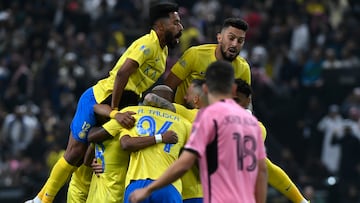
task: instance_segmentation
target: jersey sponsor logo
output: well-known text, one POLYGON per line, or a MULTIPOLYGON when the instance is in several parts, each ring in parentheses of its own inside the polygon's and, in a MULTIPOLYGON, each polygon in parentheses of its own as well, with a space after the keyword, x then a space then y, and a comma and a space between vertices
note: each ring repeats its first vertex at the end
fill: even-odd
POLYGON ((180 59, 179 62, 180 65, 184 68, 185 68, 187 64, 185 60, 184 59, 180 59))
POLYGON ((144 45, 143 44, 140 48, 140 52, 141 51, 146 55, 148 55, 150 53, 150 49, 144 45))
POLYGON ((80 139, 85 139, 87 135, 89 130, 91 127, 91 125, 89 123, 85 122, 84 122, 82 126, 82 128, 81 133, 80 131, 78 135, 80 139))

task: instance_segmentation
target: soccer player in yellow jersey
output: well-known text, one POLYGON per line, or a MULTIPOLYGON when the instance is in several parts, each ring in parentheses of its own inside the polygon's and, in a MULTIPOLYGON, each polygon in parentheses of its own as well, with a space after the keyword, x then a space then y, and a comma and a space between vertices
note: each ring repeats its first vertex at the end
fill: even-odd
MULTIPOLYGON (((185 144, 190 133, 191 124, 188 120, 177 114, 170 111, 154 107, 144 106, 135 106, 123 109, 123 111, 133 111, 137 113, 133 116, 136 118, 136 123, 134 128, 128 130, 119 128, 118 126, 113 125, 118 123, 111 120, 102 127, 105 129, 113 129, 106 131, 111 132, 116 131, 120 133, 120 140, 121 148, 130 152, 130 161, 126 178, 125 186, 126 186, 124 202, 128 202, 128 194, 138 188, 144 187, 149 184, 158 177, 178 158, 181 149, 185 144), (176 144, 172 144, 168 141, 164 142, 164 135, 160 135, 169 131, 177 134, 176 144), (157 143, 165 142, 161 144, 149 146, 149 144, 145 144, 142 140, 149 137, 148 134, 157 143), (111 122, 113 123, 111 128, 107 125, 111 122)), ((180 179, 164 189, 153 195, 148 202, 182 202, 181 192, 182 190, 182 185, 180 179)), ((152 89, 158 91, 159 90, 158 86, 152 89)), ((168 91, 172 91, 168 86, 168 91)))
MULTIPOLYGON (((108 77, 100 81, 95 85, 84 92, 79 100, 76 112, 72 122, 68 145, 65 152, 64 156, 55 164, 47 181, 39 193, 34 199, 26 202, 42 202, 47 203, 52 202, 60 188, 64 185, 74 171, 76 171, 73 176, 82 176, 73 180, 83 180, 83 175, 88 170, 83 167, 76 170, 82 163, 82 160, 88 146, 87 136, 89 131, 96 123, 96 117, 93 108, 94 104, 105 103, 110 104, 113 109, 121 108, 129 105, 137 105, 139 95, 155 83, 165 70, 166 58, 168 54, 168 47, 172 47, 179 43, 179 38, 183 29, 178 12, 178 8, 176 4, 170 3, 158 3, 150 8, 150 19, 152 26, 150 33, 145 35, 133 42, 127 50, 118 61, 108 77)), ((129 112, 119 113, 115 111, 110 115, 101 115, 106 116, 114 117, 125 127, 132 127, 134 123, 133 112, 129 112)), ((83 202, 87 195, 86 188, 89 184, 82 184, 82 189, 76 188, 85 193, 78 198, 68 198, 68 200, 74 200, 76 203, 83 202)), ((82 181, 77 181, 79 184, 70 184, 71 187, 75 185, 80 186, 82 181)), ((70 190, 69 194, 79 194, 70 190)))
POLYGON ((207 44, 191 47, 186 51, 172 68, 169 74, 165 79, 164 83, 176 91, 174 102, 180 104, 184 104, 184 96, 193 79, 204 79, 205 73, 210 63, 219 60, 225 60, 231 62, 235 72, 235 78, 240 78, 251 84, 251 74, 249 65, 246 60, 239 55, 240 51, 244 44, 245 40, 246 32, 248 28, 248 24, 244 21, 238 18, 229 18, 224 21, 221 32, 217 34, 217 44, 207 44))
MULTIPOLYGON (((102 172, 101 174, 93 175, 89 191, 89 195, 86 202, 89 203, 123 203, 123 196, 125 188, 125 180, 130 156, 129 149, 125 146, 121 146, 119 141, 120 137, 124 136, 128 131, 123 128, 115 119, 111 119, 101 127, 95 129, 90 132, 89 137, 89 142, 95 142, 95 156, 97 160, 97 163, 101 163, 102 172)), ((132 144, 131 150, 139 150, 153 145, 162 143, 169 144, 176 144, 178 140, 176 133, 172 130, 161 132, 161 142, 154 136, 144 136, 138 137, 132 144)), ((127 107, 121 110, 121 112, 132 111, 138 112, 138 111, 142 112, 147 107, 139 106, 134 106, 130 107, 127 107)), ((150 107, 154 111, 158 111, 158 108, 150 107)), ((143 129, 137 125, 136 130, 143 129)), ((140 120, 145 115, 139 116, 140 120)), ((150 114, 151 120, 154 116, 150 114)), ((145 121, 142 122, 145 126, 145 121)))
MULTIPOLYGON (((136 115, 137 119, 136 126, 130 130, 125 130, 120 138, 121 146, 124 148, 132 151, 130 155, 130 161, 127 174, 126 176, 124 202, 127 203, 129 194, 136 189, 144 187, 157 179, 176 159, 177 161, 181 149, 185 144, 190 133, 191 125, 186 119, 179 115, 168 110, 145 106, 138 106, 136 115), (162 144, 154 145, 137 151, 132 147, 139 137, 147 135, 154 136, 157 142, 161 142, 161 137, 157 134, 165 132, 165 130, 171 130, 177 133, 178 137, 178 142, 175 144, 162 144)), ((182 185, 180 179, 164 189, 155 193, 150 197, 149 202, 157 203, 160 202, 182 202, 181 192, 182 190, 182 185)))
MULTIPOLYGON (((185 107, 185 106, 174 103, 170 103, 158 96, 150 93, 145 96, 144 101, 147 105, 150 105, 162 108, 171 109, 175 109, 176 113, 180 114, 190 122, 193 123, 197 114, 199 108, 203 107, 207 105, 207 100, 202 93, 202 85, 205 81, 204 80, 194 79, 191 83, 186 94, 185 98, 185 104, 188 108, 185 107)), ((181 177, 182 184, 183 186, 181 195, 184 203, 203 203, 203 194, 200 179, 198 166, 194 165, 190 170, 186 172, 184 176, 181 177)))

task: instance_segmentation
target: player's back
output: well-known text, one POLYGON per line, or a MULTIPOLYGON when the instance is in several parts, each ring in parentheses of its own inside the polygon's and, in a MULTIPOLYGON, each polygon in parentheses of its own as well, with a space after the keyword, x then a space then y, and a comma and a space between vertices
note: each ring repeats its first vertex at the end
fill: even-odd
POLYGON ((257 175, 258 170, 257 165, 257 160, 265 158, 265 151, 260 129, 258 123, 257 119, 243 109, 231 99, 228 99, 211 105, 201 112, 196 122, 201 122, 201 118, 211 120, 196 130, 200 131, 204 128, 212 128, 209 140, 206 140, 207 144, 204 156, 200 161, 202 183, 204 187, 204 201, 207 202, 211 196, 211 202, 245 202, 250 203, 255 202, 254 194, 257 175))
MULTIPOLYGON (((124 110, 137 112, 134 116, 136 119, 135 127, 128 131, 124 130, 121 135, 127 134, 133 137, 138 136, 154 136, 152 135, 163 133, 168 130, 172 130, 176 132, 178 137, 178 143, 174 144, 168 144, 160 143, 135 152, 132 152, 130 156, 130 162, 127 176, 126 185, 132 180, 149 179, 157 179, 178 157, 181 149, 185 144, 189 136, 191 125, 187 120, 178 114, 171 112, 172 111, 146 106, 140 106, 136 107, 125 108, 124 110)), ((181 191, 181 184, 178 180, 174 185, 181 191)))

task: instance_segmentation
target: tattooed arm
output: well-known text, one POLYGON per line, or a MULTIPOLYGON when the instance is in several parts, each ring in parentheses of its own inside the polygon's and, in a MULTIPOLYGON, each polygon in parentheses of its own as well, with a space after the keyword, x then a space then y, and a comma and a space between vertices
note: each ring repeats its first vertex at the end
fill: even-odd
POLYGON ((176 112, 175 106, 172 103, 165 99, 153 93, 148 93, 144 98, 143 104, 147 106, 151 106, 160 108, 169 110, 173 112, 176 112))

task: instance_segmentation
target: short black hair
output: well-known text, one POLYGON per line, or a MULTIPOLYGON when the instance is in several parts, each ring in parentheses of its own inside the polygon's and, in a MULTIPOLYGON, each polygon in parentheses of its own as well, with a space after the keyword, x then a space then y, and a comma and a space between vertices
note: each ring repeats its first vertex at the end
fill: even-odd
POLYGON ((239 93, 245 94, 247 97, 251 97, 249 96, 252 95, 252 91, 253 93, 251 86, 245 81, 241 79, 235 79, 235 84, 237 85, 236 92, 239 93))
POLYGON ((222 26, 222 29, 227 28, 231 26, 244 31, 246 32, 247 31, 249 26, 247 22, 240 18, 231 17, 233 18, 229 18, 225 19, 225 20, 222 26))
POLYGON ((220 60, 215 62, 211 63, 207 69, 205 76, 206 84, 208 86, 209 92, 217 94, 226 94, 231 93, 232 89, 232 85, 234 84, 234 69, 232 65, 228 62, 223 60, 220 60))
POLYGON ((197 87, 202 87, 202 86, 205 82, 205 80, 203 79, 194 79, 190 82, 193 84, 197 87))
POLYGON ((150 25, 152 26, 158 19, 165 18, 169 17, 169 13, 174 12, 178 12, 178 6, 176 3, 170 2, 159 2, 152 4, 150 8, 150 25))

